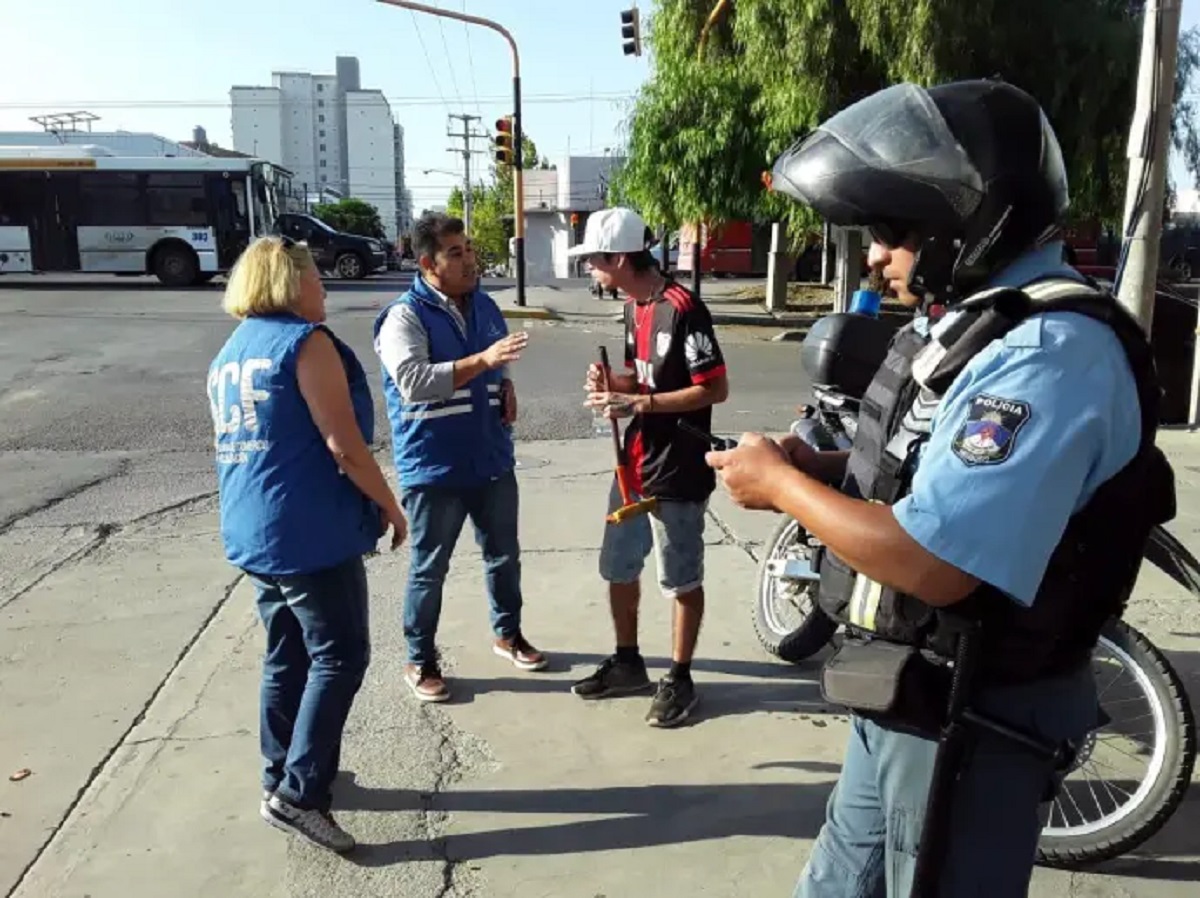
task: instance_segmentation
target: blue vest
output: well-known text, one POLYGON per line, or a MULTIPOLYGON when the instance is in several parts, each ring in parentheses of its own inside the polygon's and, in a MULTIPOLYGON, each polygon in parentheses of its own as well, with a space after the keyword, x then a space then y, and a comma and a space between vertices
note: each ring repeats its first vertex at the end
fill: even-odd
POLYGON ((241 322, 210 365, 207 384, 215 432, 216 466, 220 499, 221 533, 228 562, 250 573, 279 576, 316 572, 373 550, 383 531, 379 509, 340 470, 314 422, 297 381, 297 354, 305 339, 319 327, 332 337, 344 363, 356 420, 368 445, 374 437, 374 408, 365 372, 352 351, 324 327, 289 314, 249 318, 241 322))
MULTIPOLYGON (((485 484, 513 470, 515 462, 511 428, 503 423, 500 395, 501 370, 483 372, 446 400, 427 402, 406 402, 390 373, 384 370, 382 376, 393 440, 394 460, 400 487, 438 486, 452 488, 469 488, 485 484)), ((428 337, 430 363, 452 362, 483 351, 509 332, 501 312, 491 297, 477 289, 467 304, 464 330, 419 275, 410 290, 383 310, 374 323, 375 336, 393 305, 405 304, 417 313, 428 337)))

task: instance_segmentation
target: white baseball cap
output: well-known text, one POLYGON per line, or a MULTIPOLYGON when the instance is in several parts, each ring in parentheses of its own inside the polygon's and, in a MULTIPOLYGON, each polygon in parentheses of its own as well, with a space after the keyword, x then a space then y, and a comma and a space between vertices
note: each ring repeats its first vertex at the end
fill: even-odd
POLYGON ((628 208, 618 207, 593 212, 587 219, 583 242, 568 250, 567 256, 572 257, 604 253, 634 253, 643 251, 648 247, 646 235, 647 225, 640 215, 628 208))

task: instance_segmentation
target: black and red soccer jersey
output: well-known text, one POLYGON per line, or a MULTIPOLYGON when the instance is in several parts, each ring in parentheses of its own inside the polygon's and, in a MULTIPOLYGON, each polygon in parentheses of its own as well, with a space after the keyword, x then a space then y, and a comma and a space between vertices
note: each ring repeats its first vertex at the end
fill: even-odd
MULTIPOLYGON (((624 309, 626 366, 634 370, 641 393, 669 393, 725 375, 726 367, 708 308, 690 291, 670 279, 660 294, 646 303, 629 300, 624 309)), ((703 461, 709 446, 677 428, 681 418, 705 432, 711 432, 712 408, 707 407, 679 415, 655 413, 637 416, 626 431, 626 445, 634 487, 642 496, 702 502, 715 490, 715 472, 703 461)))

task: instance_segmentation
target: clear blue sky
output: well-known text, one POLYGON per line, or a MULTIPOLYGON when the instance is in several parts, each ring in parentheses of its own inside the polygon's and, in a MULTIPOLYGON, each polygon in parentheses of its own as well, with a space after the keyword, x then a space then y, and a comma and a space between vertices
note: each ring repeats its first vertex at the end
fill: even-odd
MULTIPOLYGON (((188 6, 163 0, 123 0, 105 5, 85 0, 41 0, 5 17, 3 51, 0 55, 0 130, 34 127, 28 116, 86 108, 102 117, 96 128, 152 131, 175 139, 189 139, 194 125, 203 125, 213 141, 230 146, 229 87, 234 84, 269 84, 274 69, 332 73, 337 54, 359 57, 363 87, 383 89, 406 132, 407 175, 416 208, 443 202, 454 179, 447 174, 422 175, 423 168, 461 171, 461 158, 447 153, 447 112, 481 115, 486 129, 512 108, 508 45, 492 31, 434 18, 368 0, 211 0, 188 6)), ((545 156, 596 153, 617 143, 629 100, 647 74, 647 59, 622 56, 619 13, 631 0, 424 0, 429 4, 497 19, 514 33, 522 54, 525 128, 545 156)), ((1200 24, 1200 0, 1183 0, 1183 28, 1200 24)), ((652 2, 642 0, 643 15, 652 2)))
MULTIPOLYGON (((461 157, 447 153, 447 113, 482 115, 484 128, 493 131, 496 118, 511 111, 511 55, 506 41, 496 32, 364 0, 212 0, 186 5, 165 0, 131 0, 102 4, 84 0, 41 0, 5 17, 0 58, 0 131, 36 128, 29 115, 86 109, 101 117, 96 130, 146 130, 176 139, 190 139, 193 126, 204 125, 211 140, 230 147, 229 87, 270 83, 272 70, 293 70, 332 74, 337 55, 358 56, 363 87, 383 90, 406 134, 406 173, 416 207, 444 202, 455 177, 421 172, 431 167, 461 173, 461 157)), ((524 128, 544 156, 599 154, 616 143, 629 100, 647 75, 647 59, 622 55, 619 11, 632 5, 628 0, 423 0, 428 4, 497 20, 512 32, 521 52, 524 128)), ((487 157, 475 156, 474 164, 487 164, 487 157)))

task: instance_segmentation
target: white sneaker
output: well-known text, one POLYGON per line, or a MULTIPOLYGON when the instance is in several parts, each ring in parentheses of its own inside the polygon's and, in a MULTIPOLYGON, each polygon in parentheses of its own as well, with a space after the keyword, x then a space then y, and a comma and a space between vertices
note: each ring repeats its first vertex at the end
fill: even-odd
POLYGON ((356 843, 353 837, 339 826, 330 813, 316 810, 301 810, 277 795, 272 795, 266 805, 264 819, 273 826, 284 831, 294 833, 321 847, 340 853, 346 852, 355 847, 356 843))

